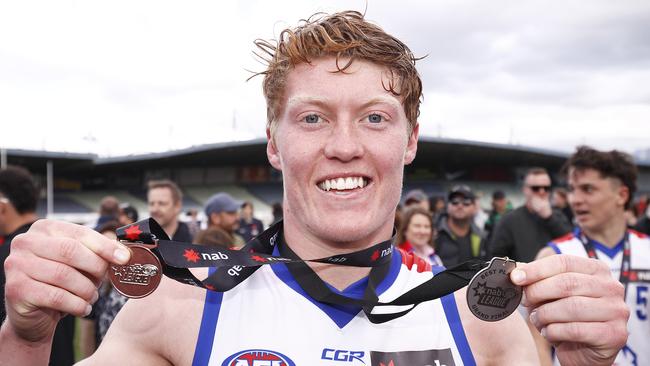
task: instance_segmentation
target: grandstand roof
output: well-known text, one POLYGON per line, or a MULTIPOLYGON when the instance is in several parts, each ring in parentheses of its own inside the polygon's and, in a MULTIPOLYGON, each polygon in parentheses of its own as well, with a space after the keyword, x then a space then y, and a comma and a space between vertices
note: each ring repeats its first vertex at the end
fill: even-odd
POLYGON ((18 165, 26 168, 33 172, 45 172, 46 168, 45 163, 52 160, 56 168, 61 170, 74 169, 85 166, 92 166, 98 155, 92 154, 79 153, 59 152, 34 150, 14 149, 6 149, 7 159, 7 163, 11 165, 18 165))
MULTIPOLYGON (((9 164, 16 164, 39 170, 44 169, 43 160, 53 160, 58 169, 91 167, 110 168, 121 166, 157 168, 172 165, 210 166, 223 165, 266 164, 266 138, 260 138, 244 141, 234 141, 200 145, 165 152, 109 157, 99 157, 94 154, 87 154, 11 149, 7 150, 9 164)), ((413 166, 439 164, 456 168, 463 168, 479 165, 538 166, 560 167, 571 153, 547 149, 518 145, 493 143, 437 137, 421 136, 418 147, 418 153, 413 166)), ((650 169, 650 161, 637 161, 638 166, 644 170, 650 169)))

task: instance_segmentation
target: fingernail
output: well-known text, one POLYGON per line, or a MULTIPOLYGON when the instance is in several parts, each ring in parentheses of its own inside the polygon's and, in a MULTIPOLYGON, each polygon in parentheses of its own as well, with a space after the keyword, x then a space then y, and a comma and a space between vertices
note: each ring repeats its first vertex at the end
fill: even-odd
POLYGON ((117 261, 121 263, 125 263, 129 260, 130 254, 127 248, 119 247, 114 251, 114 257, 117 261))
POLYGON ((525 281, 526 275, 524 271, 519 269, 514 269, 511 274, 511 278, 515 284, 519 284, 525 281))
POLYGON ((91 300, 91 304, 94 304, 98 299, 99 295, 97 291, 95 291, 91 300))
POLYGON ((88 316, 90 314, 92 310, 92 306, 91 305, 87 305, 85 311, 84 316, 88 316))
POLYGON ((522 291, 522 297, 520 303, 522 305, 526 306, 527 302, 526 304, 526 295, 525 291, 522 291))
POLYGON ((545 339, 546 337, 546 327, 545 327, 541 329, 540 333, 545 339))
POLYGON ((529 318, 532 324, 538 327, 538 315, 537 311, 534 311, 530 313, 529 318))

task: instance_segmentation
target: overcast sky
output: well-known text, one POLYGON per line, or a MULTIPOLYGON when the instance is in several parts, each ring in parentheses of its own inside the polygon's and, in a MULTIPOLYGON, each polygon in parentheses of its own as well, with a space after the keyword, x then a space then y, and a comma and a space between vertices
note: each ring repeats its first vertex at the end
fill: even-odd
POLYGON ((569 151, 582 142, 601 148, 619 148, 630 152, 650 148, 650 1, 391 1, 157 1, 0 1, 0 147, 95 153, 105 156, 160 151, 216 142, 264 137, 265 109, 259 78, 246 82, 250 70, 262 70, 251 54, 254 38, 275 38, 280 31, 317 11, 366 10, 366 17, 408 44, 417 56, 428 56, 417 65, 425 85, 419 131, 425 135, 524 145, 569 151))

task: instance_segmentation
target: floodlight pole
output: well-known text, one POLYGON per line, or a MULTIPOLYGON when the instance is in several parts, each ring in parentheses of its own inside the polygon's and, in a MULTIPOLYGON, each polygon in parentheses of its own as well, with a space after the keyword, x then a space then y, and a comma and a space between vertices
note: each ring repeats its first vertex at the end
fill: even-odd
POLYGON ((3 170, 7 168, 7 150, 4 148, 0 148, 0 170, 3 170))
POLYGON ((53 162, 49 159, 47 162, 47 217, 49 218, 53 213, 53 162))

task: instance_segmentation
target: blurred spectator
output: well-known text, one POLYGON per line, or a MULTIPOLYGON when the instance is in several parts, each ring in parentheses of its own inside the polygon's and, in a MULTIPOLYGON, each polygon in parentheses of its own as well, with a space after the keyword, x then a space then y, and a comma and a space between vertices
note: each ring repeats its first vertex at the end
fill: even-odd
POLYGON ((223 231, 230 239, 230 246, 235 247, 239 247, 244 244, 244 240, 239 235, 235 234, 239 224, 239 215, 238 211, 242 204, 227 193, 221 192, 210 197, 205 205, 205 212, 208 222, 208 229, 213 228, 223 231))
POLYGON ((187 242, 192 242, 192 238, 188 225, 179 221, 178 217, 182 208, 182 193, 179 187, 173 182, 169 180, 156 180, 149 182, 148 187, 149 188, 147 196, 149 211, 150 216, 156 220, 171 239, 176 241, 187 242))
POLYGON ((645 214, 638 220, 635 229, 638 231, 647 235, 650 235, 650 207, 646 208, 645 214))
MULTIPOLYGON (((81 358, 86 358, 93 354, 101 342, 114 318, 127 301, 128 299, 115 290, 108 278, 105 278, 98 290, 99 298, 93 305, 91 313, 85 318, 81 319, 79 330, 80 334, 79 338, 80 344, 81 358)), ((116 228, 123 226, 120 222, 114 221, 110 221, 101 226, 98 231, 103 235, 111 239, 116 239, 116 228)))
POLYGON ((504 215, 497 225, 491 238, 490 249, 490 256, 508 257, 521 262, 529 262, 533 260, 540 249, 553 239, 571 232, 572 227, 565 216, 559 211, 552 208, 550 202, 551 179, 546 170, 542 168, 531 168, 525 176, 523 191, 526 201, 524 205, 504 215))
POLYGON ((636 216, 638 217, 642 217, 646 211, 649 206, 650 198, 647 194, 641 194, 637 199, 635 205, 634 203, 634 208, 636 216))
MULTIPOLYGON (((0 170, 0 264, 3 264, 9 254, 12 241, 18 235, 26 232, 38 218, 36 211, 38 196, 38 190, 30 173, 25 168, 10 166, 4 170, 0 170)), ((66 314, 58 324, 55 331, 49 365, 70 365, 74 362, 73 343, 75 317, 66 314)), ((4 296, 5 281, 4 266, 0 266, 0 321, 3 321, 6 315, 5 311, 4 296)))
POLYGON ((274 224, 283 219, 283 208, 281 203, 277 202, 272 205, 272 209, 273 221, 274 224))
POLYGON ((117 220, 120 212, 119 202, 116 197, 110 196, 106 196, 101 200, 100 204, 99 213, 99 217, 95 226, 95 230, 98 230, 101 226, 107 222, 117 220))
POLYGON ((137 221, 139 217, 138 212, 135 207, 134 207, 128 203, 124 203, 119 206, 120 208, 118 219, 119 224, 122 226, 128 225, 137 221))
POLYGON ((396 208, 394 222, 394 227, 396 230, 401 227, 402 220, 403 214, 403 209, 401 205, 402 204, 398 204, 396 208))
POLYGON ((404 197, 404 208, 405 210, 415 205, 420 206, 428 212, 430 212, 429 200, 427 195, 423 191, 419 189, 415 189, 408 192, 404 197))
POLYGON ((485 231, 489 239, 493 232, 496 225, 505 213, 509 211, 507 203, 506 194, 502 191, 498 190, 493 192, 491 205, 493 209, 488 213, 488 218, 485 225, 485 231))
POLYGON ((442 196, 434 196, 430 198, 430 205, 433 219, 434 227, 438 225, 439 218, 444 214, 446 206, 445 198, 442 196))
POLYGON ((475 225, 480 229, 484 231, 485 225, 488 219, 488 215, 483 209, 480 203, 484 194, 480 190, 475 193, 475 203, 476 211, 473 220, 475 225))
POLYGON ((234 241, 233 237, 220 228, 212 226, 204 230, 200 230, 197 234, 194 240, 194 244, 198 244, 202 245, 220 247, 228 249, 235 248, 232 246, 234 241))
POLYGON ((431 214, 419 206, 415 206, 406 210, 403 214, 402 223, 398 229, 396 241, 399 248, 409 253, 413 253, 426 260, 430 264, 434 266, 441 266, 442 262, 435 252, 433 245, 433 240, 435 233, 431 214))
POLYGON ((460 185, 452 188, 448 195, 447 212, 441 218, 437 228, 438 234, 434 246, 444 265, 448 267, 473 258, 481 258, 486 256, 486 244, 484 234, 472 221, 476 211, 476 203, 474 194, 468 186, 464 185, 460 185))
POLYGON ((243 239, 246 243, 251 240, 264 230, 263 223, 258 219, 254 217, 254 208, 251 202, 246 201, 242 204, 239 225, 237 232, 243 239))
POLYGON ((573 213, 569 204, 568 199, 568 194, 567 190, 561 187, 556 187, 558 188, 553 189, 552 200, 552 207, 556 209, 561 211, 565 216, 570 224, 573 224, 573 213))
POLYGON ((198 217, 198 210, 193 208, 191 209, 187 210, 186 215, 188 218, 187 224, 189 228, 192 237, 196 237, 196 236, 201 229, 200 226, 201 226, 198 217))

